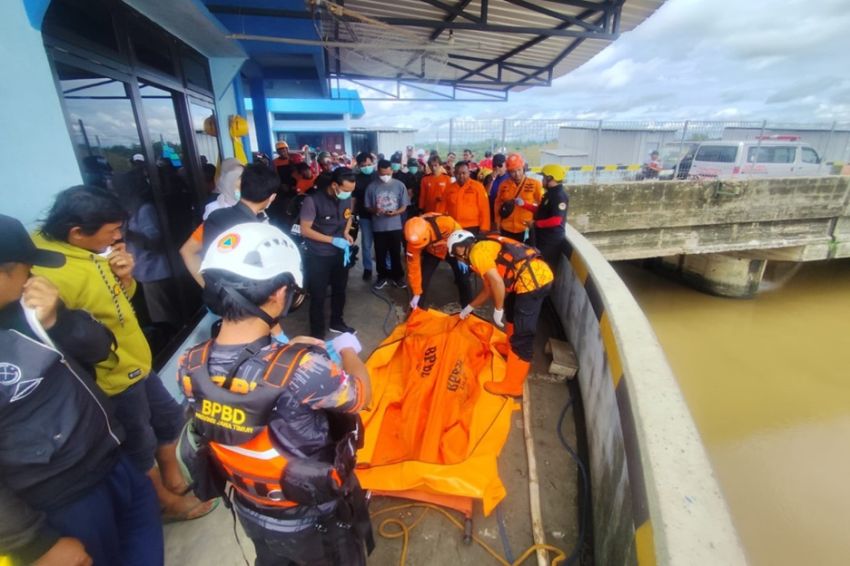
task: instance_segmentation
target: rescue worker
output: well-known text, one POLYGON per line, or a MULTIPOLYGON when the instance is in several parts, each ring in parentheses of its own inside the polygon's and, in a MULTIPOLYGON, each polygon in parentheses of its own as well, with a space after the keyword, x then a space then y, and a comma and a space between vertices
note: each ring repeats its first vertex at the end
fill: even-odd
POLYGON ((504 381, 485 383, 485 389, 492 394, 514 396, 521 396, 524 382, 528 374, 533 355, 533 343, 542 304, 552 288, 553 273, 536 249, 506 237, 493 234, 483 236, 478 239, 468 231, 461 230, 451 233, 447 242, 449 253, 468 266, 483 279, 482 291, 460 312, 460 319, 466 319, 473 310, 492 298, 494 306, 493 319, 497 326, 504 327, 508 338, 509 348, 504 381))
POLYGON ((563 249, 566 238, 564 229, 569 205, 569 198, 563 187, 563 182, 567 172, 563 166, 555 164, 549 164, 542 167, 543 186, 546 191, 540 205, 534 212, 534 241, 543 258, 550 267, 553 273, 557 271, 560 255, 563 249))
POLYGON ((373 545, 364 494, 353 472, 357 448, 362 445, 362 425, 357 413, 368 406, 372 392, 366 367, 357 355, 362 348, 354 335, 345 333, 328 344, 309 337, 287 338, 280 324, 302 283, 301 260, 297 247, 282 231, 270 225, 251 223, 236 226, 219 237, 204 256, 202 271, 208 290, 207 304, 224 318, 216 338, 188 349, 179 363, 178 379, 194 416, 181 435, 181 459, 199 498, 208 499, 223 493, 228 483, 235 512, 256 549, 256 566, 299 565, 364 565, 373 545))
POLYGON ((525 242, 528 237, 528 231, 533 219, 533 212, 525 208, 524 204, 538 205, 541 201, 543 196, 542 183, 525 175, 525 163, 521 155, 517 153, 513 153, 507 156, 505 164, 509 177, 501 183, 494 204, 494 219, 496 226, 502 235, 520 242, 525 242))
POLYGON ((463 271, 454 257, 447 253, 447 238, 453 232, 462 229, 459 223, 448 215, 437 213, 428 213, 412 218, 405 223, 404 230, 406 245, 407 274, 410 288, 413 294, 410 304, 412 310, 420 305, 423 296, 427 290, 432 276, 441 261, 447 261, 453 272, 455 284, 458 288, 460 306, 464 307, 469 303, 472 295, 469 270, 463 271))
POLYGON ((281 140, 277 142, 275 146, 278 157, 274 158, 273 165, 275 169, 281 167, 290 165, 290 160, 289 147, 286 141, 281 140))
POLYGON ((443 200, 445 192, 451 183, 449 175, 445 174, 439 155, 434 154, 429 157, 428 164, 429 172, 421 179, 418 205, 418 209, 424 213, 431 212, 438 212, 443 200))
POLYGON ((305 239, 309 254, 305 261, 307 273, 307 284, 310 296, 310 334, 315 338, 322 339, 325 333, 324 320, 324 306, 329 284, 331 289, 330 330, 335 333, 356 332, 353 328, 347 325, 343 319, 350 262, 350 246, 354 244, 350 231, 353 218, 351 197, 355 187, 355 176, 352 170, 347 168, 338 168, 330 174, 329 184, 305 196, 301 207, 300 218, 301 235, 305 239))
POLYGON ((438 210, 449 215, 459 223, 462 228, 476 235, 482 231, 486 232, 490 230, 490 209, 487 194, 482 184, 471 178, 467 161, 461 161, 455 165, 455 182, 450 185, 438 210))

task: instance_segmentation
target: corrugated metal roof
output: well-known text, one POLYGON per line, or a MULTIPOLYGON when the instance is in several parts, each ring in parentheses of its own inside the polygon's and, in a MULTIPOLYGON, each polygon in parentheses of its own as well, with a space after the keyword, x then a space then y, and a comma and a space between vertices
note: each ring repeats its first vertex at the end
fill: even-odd
POLYGON ((519 90, 549 81, 549 66, 554 78, 567 73, 589 60, 612 41, 616 15, 603 9, 615 9, 621 4, 618 17, 619 33, 631 30, 652 14, 665 0, 584 0, 490 0, 487 4, 486 21, 482 20, 482 0, 441 1, 413 0, 345 0, 343 18, 324 17, 322 27, 326 39, 372 44, 368 49, 329 49, 329 72, 346 78, 420 80, 499 90, 519 90), (399 43, 444 50, 413 52, 408 50, 380 49, 380 45, 395 45, 399 43), (571 37, 548 34, 554 29, 583 33, 587 36, 571 37), (462 15, 447 11, 464 5, 462 15), (368 20, 402 23, 375 25, 368 20), (449 29, 441 28, 446 21, 449 29))

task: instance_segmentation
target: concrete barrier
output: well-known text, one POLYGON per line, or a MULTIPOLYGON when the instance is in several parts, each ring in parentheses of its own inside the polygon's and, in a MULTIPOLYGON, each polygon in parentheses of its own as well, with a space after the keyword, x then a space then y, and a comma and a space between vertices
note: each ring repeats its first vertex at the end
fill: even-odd
POLYGON ((571 226, 566 227, 569 253, 561 262, 552 295, 560 320, 579 357, 579 380, 586 417, 590 462, 595 562, 602 565, 743 565, 746 559, 706 453, 679 388, 651 326, 622 281, 600 252, 571 226))
POLYGON ((780 259, 793 260, 799 255, 803 261, 850 256, 850 177, 830 177, 751 179, 720 181, 659 181, 569 186, 571 223, 610 260, 629 259, 677 255, 789 249, 796 255, 780 259))

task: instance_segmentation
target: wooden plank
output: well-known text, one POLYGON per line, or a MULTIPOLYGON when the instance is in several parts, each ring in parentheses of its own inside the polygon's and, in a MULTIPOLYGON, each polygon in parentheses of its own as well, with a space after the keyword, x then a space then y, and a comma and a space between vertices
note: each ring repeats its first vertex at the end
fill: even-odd
POLYGON ((567 342, 551 338, 547 343, 546 348, 550 350, 552 355, 552 361, 549 367, 549 373, 564 376, 568 378, 574 378, 578 369, 578 363, 576 354, 571 345, 567 342))

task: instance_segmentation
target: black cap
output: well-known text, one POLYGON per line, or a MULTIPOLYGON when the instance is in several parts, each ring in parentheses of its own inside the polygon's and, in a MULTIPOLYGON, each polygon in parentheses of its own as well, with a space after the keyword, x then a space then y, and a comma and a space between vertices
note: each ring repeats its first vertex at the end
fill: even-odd
POLYGON ((14 218, 0 214, 0 263, 20 263, 48 267, 59 267, 65 264, 65 257, 60 253, 38 249, 33 243, 28 233, 21 222, 14 218))

